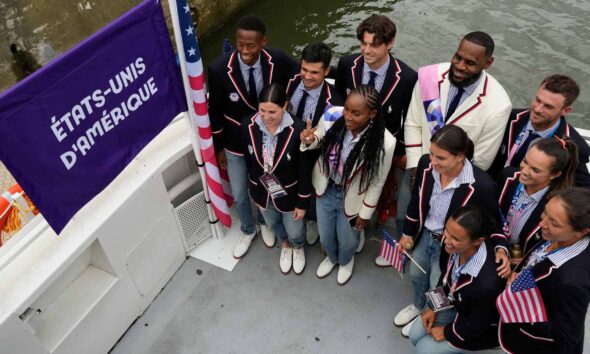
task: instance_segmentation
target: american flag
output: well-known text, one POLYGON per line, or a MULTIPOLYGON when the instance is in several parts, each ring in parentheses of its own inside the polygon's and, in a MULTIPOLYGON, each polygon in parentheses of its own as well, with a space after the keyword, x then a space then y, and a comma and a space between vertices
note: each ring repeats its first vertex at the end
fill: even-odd
POLYGON ((384 237, 380 249, 379 255, 385 259, 398 271, 403 274, 406 258, 402 251, 399 251, 398 244, 388 232, 384 230, 384 237))
POLYGON ((191 116, 196 122, 200 144, 200 148, 205 168, 206 180, 213 210, 216 216, 224 226, 231 227, 231 219, 229 208, 233 201, 231 194, 227 171, 218 168, 212 137, 212 133, 208 111, 207 99, 204 81, 203 64, 196 34, 187 0, 177 0, 177 6, 179 22, 182 35, 182 40, 186 62, 186 69, 190 85, 190 94, 196 116, 191 116))
POLYGON ((537 285, 533 274, 529 268, 526 268, 520 272, 512 284, 503 291, 496 300, 496 305, 503 323, 529 323, 548 322, 544 303, 541 294, 537 285))

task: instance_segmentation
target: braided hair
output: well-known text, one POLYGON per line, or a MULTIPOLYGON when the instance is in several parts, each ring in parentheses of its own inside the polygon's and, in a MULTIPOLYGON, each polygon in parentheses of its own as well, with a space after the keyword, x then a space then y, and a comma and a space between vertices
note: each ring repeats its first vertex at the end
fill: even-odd
MULTIPOLYGON (((360 175, 360 191, 363 192, 376 180, 380 165, 384 157, 383 143, 384 139, 385 124, 382 114, 381 100, 378 92, 373 86, 361 85, 350 91, 349 97, 354 94, 362 96, 365 100, 366 105, 371 111, 375 110, 377 113, 370 122, 367 129, 350 153, 344 165, 342 176, 343 185, 347 185, 346 181, 353 177, 354 168, 358 160, 362 165, 360 175)), ((341 148, 346 131, 345 121, 344 117, 340 117, 327 132, 320 146, 320 152, 323 170, 326 175, 330 173, 330 155, 335 147, 338 152, 337 161, 340 161, 341 148)))

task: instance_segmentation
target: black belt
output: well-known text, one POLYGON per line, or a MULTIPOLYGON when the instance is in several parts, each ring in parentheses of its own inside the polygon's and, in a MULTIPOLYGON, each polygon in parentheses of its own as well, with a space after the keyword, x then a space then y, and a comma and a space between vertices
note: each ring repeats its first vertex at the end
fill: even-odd
POLYGON ((438 241, 436 242, 441 242, 443 237, 443 234, 435 233, 429 230, 428 230, 433 240, 438 241))
POLYGON ((344 186, 337 184, 330 178, 328 182, 328 186, 334 188, 338 190, 343 190, 344 188, 344 186))

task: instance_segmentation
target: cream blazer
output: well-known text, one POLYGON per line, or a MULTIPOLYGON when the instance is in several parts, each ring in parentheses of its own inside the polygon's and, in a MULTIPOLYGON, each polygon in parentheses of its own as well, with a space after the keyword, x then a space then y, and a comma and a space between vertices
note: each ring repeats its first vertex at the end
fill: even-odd
MULTIPOLYGON (((451 117, 447 120, 446 124, 454 124, 464 129, 474 144, 474 153, 473 164, 486 171, 491 165, 501 144, 503 135, 506 128, 512 105, 508 95, 500 84, 487 72, 483 71, 483 76, 473 94, 463 101, 457 108, 451 117)), ((414 88, 404 127, 404 140, 406 148, 407 162, 407 168, 416 167, 421 156, 430 152, 430 146, 431 132, 425 115, 423 102, 417 81, 414 88)), ((450 63, 441 63, 438 68, 440 97, 443 118, 446 114, 446 109, 450 84, 448 77, 450 63)))
MULTIPOLYGON (((396 140, 386 129, 384 133, 383 152, 383 158, 376 178, 366 191, 360 191, 360 170, 362 163, 357 162, 354 168, 353 177, 346 182, 347 188, 345 189, 344 204, 344 211, 346 216, 350 219, 359 216, 363 219, 370 220, 375 209, 391 166, 396 140)), ((320 156, 314 165, 312 173, 312 183, 315 189, 316 194, 319 198, 324 194, 327 187, 329 179, 327 175, 323 173, 323 166, 322 157, 320 156)), ((323 115, 315 132, 316 139, 313 143, 307 146, 301 142, 300 149, 302 151, 311 150, 317 148, 319 143, 325 135, 325 128, 326 126, 323 115)))

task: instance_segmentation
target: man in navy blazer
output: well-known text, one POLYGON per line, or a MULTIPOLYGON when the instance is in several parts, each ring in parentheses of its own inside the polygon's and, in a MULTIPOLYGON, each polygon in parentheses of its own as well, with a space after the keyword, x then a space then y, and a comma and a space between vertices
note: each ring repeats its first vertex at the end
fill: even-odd
MULTIPOLYGON (((238 212, 241 224, 242 237, 234 250, 234 257, 239 258, 246 253, 252 240, 256 234, 256 223, 252 215, 248 192, 247 174, 243 148, 239 138, 242 117, 254 115, 258 110, 258 95, 263 87, 276 82, 284 86, 298 68, 298 63, 281 50, 266 48, 267 40, 265 24, 256 16, 246 16, 239 21, 236 28, 236 40, 237 50, 220 56, 208 66, 209 102, 209 114, 213 131, 213 139, 218 162, 221 168, 227 168, 235 206, 238 212)), ((262 236, 267 245, 274 245, 274 234, 262 227, 262 236)))
POLYGON ((562 75, 551 75, 544 79, 533 98, 529 109, 512 109, 500 148, 488 172, 495 177, 499 175, 503 168, 507 166, 518 167, 527 150, 537 139, 554 136, 562 137, 568 136, 577 144, 579 161, 576 173, 576 186, 590 188, 590 176, 587 166, 590 155, 590 148, 583 137, 566 121, 566 117, 572 110, 572 105, 578 96, 580 91, 576 82, 568 76, 562 75))

